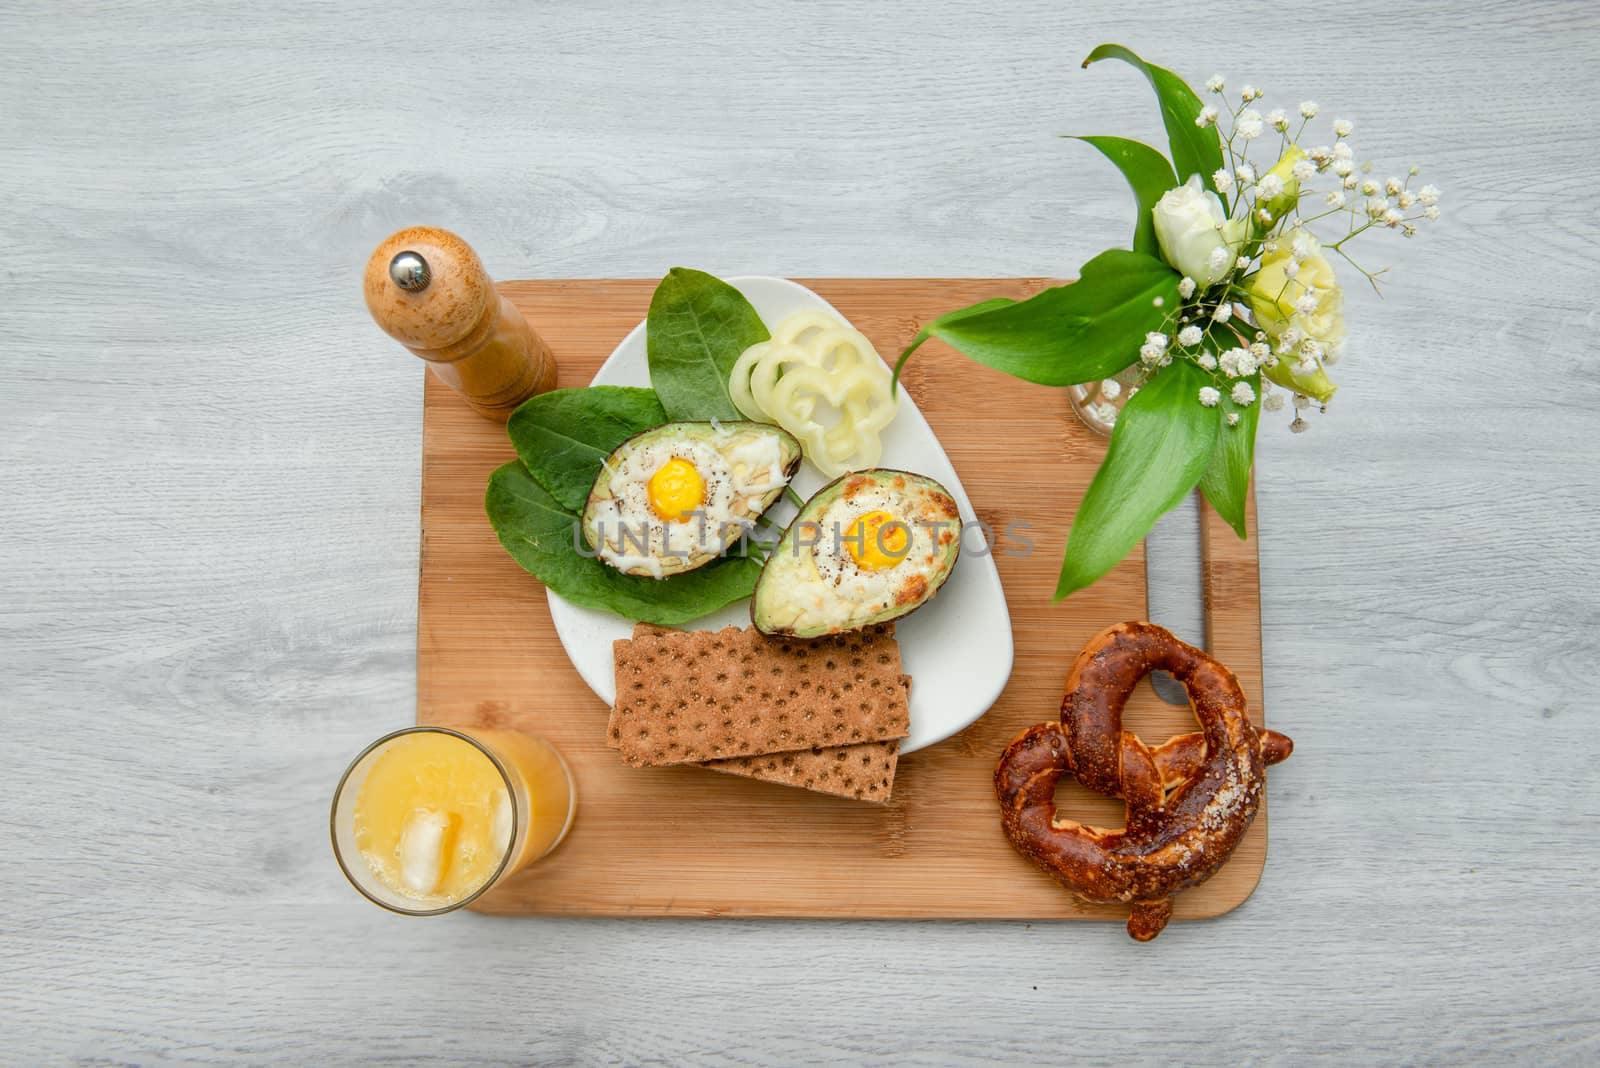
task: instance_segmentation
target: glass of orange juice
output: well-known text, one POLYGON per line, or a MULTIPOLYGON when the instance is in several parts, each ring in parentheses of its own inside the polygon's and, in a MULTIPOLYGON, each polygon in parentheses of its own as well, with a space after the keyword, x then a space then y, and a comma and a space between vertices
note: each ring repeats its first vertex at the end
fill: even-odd
POLYGON ((406 915, 436 915, 470 904, 486 891, 551 852, 566 835, 575 815, 576 795, 570 770, 559 752, 546 740, 514 731, 417 726, 397 731, 372 743, 352 763, 336 787, 330 816, 334 855, 353 886, 375 903, 406 915))

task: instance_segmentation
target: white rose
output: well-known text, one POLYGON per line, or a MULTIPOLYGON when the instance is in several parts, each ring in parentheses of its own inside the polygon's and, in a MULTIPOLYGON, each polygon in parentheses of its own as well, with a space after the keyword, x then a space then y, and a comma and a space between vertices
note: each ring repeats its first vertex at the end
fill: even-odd
POLYGON ((1227 220, 1219 197, 1204 190, 1199 175, 1192 175, 1185 184, 1167 191, 1153 209, 1154 224, 1160 248, 1168 263, 1184 275, 1194 278, 1202 289, 1219 281, 1232 270, 1237 253, 1244 240, 1245 222, 1227 220))

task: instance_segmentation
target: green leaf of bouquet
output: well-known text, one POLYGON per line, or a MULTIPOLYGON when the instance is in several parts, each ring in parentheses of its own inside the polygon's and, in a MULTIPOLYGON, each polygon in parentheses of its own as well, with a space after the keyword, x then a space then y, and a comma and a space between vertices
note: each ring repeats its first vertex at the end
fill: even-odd
POLYGON ((1018 302, 1008 298, 991 298, 942 316, 922 328, 897 360, 892 377, 892 389, 897 388, 900 377, 905 364, 909 358, 929 337, 934 336, 932 332, 935 327, 945 327, 961 319, 1002 307, 1014 305, 1018 302))
POLYGON ((1121 60, 1133 66, 1144 74, 1157 95, 1179 183, 1193 174, 1200 174, 1204 183, 1209 183, 1211 175, 1224 166, 1220 138, 1215 126, 1199 127, 1194 124, 1203 107, 1199 98, 1182 78, 1165 68, 1147 63, 1131 50, 1117 44, 1103 44, 1092 51, 1083 62, 1084 67, 1107 58, 1121 60))
POLYGON ((1243 540, 1247 537, 1245 518, 1250 476, 1260 411, 1261 376, 1259 372, 1243 380, 1256 392, 1258 400, 1247 406, 1238 406, 1225 391, 1219 406, 1221 418, 1215 446, 1209 463, 1199 481, 1199 486, 1207 501, 1243 540), (1240 422, 1231 428, 1226 422, 1229 412, 1240 415, 1240 422))
POLYGON ((928 324, 899 361, 900 365, 927 336, 936 337, 976 361, 1021 379, 1045 385, 1062 386, 1105 378, 1133 363, 1145 333, 1159 328, 1170 311, 1177 308, 1179 275, 1159 259, 1142 253, 1116 249, 1101 253, 1082 267, 1078 281, 1045 290, 1020 303, 989 301, 941 317, 928 324))
POLYGON ((651 382, 670 420, 743 419, 729 394, 728 381, 735 363, 745 349, 771 337, 754 308, 737 289, 710 274, 680 267, 671 269, 655 290, 647 318, 647 352, 651 382))
POLYGON ((1177 360, 1144 385, 1125 405, 1116 422, 1107 454, 1077 509, 1055 596, 1059 599, 1091 584, 1112 568, 1148 533, 1159 517, 1177 504, 1195 485, 1211 459, 1221 418, 1217 408, 1206 408, 1198 402, 1198 389, 1211 383, 1211 377, 1187 360, 1177 360))
POLYGON ((1160 249, 1154 226, 1153 209, 1164 193, 1179 184, 1167 159, 1157 150, 1140 142, 1120 137, 1065 135, 1085 142, 1096 148, 1121 171, 1135 195, 1137 203, 1137 221, 1132 243, 1133 250, 1155 257, 1160 257, 1160 249))
POLYGON ((581 512, 604 459, 631 436, 667 421, 665 412, 654 390, 636 387, 598 386, 558 390, 535 396, 518 407, 508 422, 507 432, 524 466, 562 506, 581 512))
POLYGON ((517 563, 570 603, 613 612, 630 619, 668 626, 689 622, 750 595, 762 568, 755 559, 730 556, 690 572, 664 579, 625 575, 577 550, 583 543, 577 513, 564 507, 519 462, 513 461, 493 471, 485 495, 485 509, 501 543, 517 563))

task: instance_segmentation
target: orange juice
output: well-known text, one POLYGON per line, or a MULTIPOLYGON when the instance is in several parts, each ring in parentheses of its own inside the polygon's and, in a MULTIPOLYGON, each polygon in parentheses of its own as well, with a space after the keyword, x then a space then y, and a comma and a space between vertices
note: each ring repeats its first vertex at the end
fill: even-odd
POLYGON ((397 911, 423 913, 446 911, 472 900, 487 888, 550 852, 566 833, 575 809, 570 774, 559 753, 544 740, 510 731, 413 728, 382 739, 357 758, 335 796, 333 822, 335 851, 352 882, 372 899, 397 911))

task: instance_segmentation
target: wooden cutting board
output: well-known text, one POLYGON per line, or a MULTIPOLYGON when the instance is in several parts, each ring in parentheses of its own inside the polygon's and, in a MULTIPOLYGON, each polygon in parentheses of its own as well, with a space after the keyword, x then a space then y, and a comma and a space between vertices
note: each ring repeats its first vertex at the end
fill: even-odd
MULTIPOLYGON (((1033 522, 1033 554, 996 557, 1011 613, 1016 652, 1011 682, 986 716, 954 738, 901 759, 891 803, 880 807, 686 767, 633 770, 604 744, 607 709, 572 669, 550 621, 545 589, 502 550, 483 510, 484 489, 491 470, 515 456, 502 426, 479 417, 430 374, 425 384, 418 654, 418 722, 452 726, 501 725, 547 736, 565 753, 578 783, 579 811, 570 836, 552 855, 482 899, 475 907, 493 913, 1125 920, 1126 908, 1082 904, 1023 860, 1001 835, 990 777, 999 752, 1023 727, 1055 718, 1068 665, 1087 639, 1109 623, 1147 617, 1143 546, 1095 585, 1058 604, 1050 601, 1070 519, 1104 452, 1104 442, 1075 419, 1064 391, 1025 384, 970 362, 932 341, 910 363, 904 380, 947 451, 980 518, 1001 531, 1018 518, 1033 522)), ((572 280, 509 283, 502 286, 555 351, 561 387, 585 386, 605 357, 647 311, 655 280, 572 280)), ((1201 503, 1207 646, 1237 673, 1259 725, 1262 693, 1259 584, 1252 501, 1247 543, 1201 503)), ((924 321, 986 297, 1028 297, 1050 280, 805 280, 889 356, 902 350, 924 321)), ((1250 896, 1265 862, 1266 805, 1228 865, 1208 883, 1175 898, 1178 920, 1228 912, 1250 896)), ((1195 727, 1187 706, 1168 705, 1146 684, 1130 704, 1125 724, 1151 744, 1195 727)), ((1058 796, 1067 814, 1100 825, 1121 826, 1123 806, 1068 782, 1058 796)))

